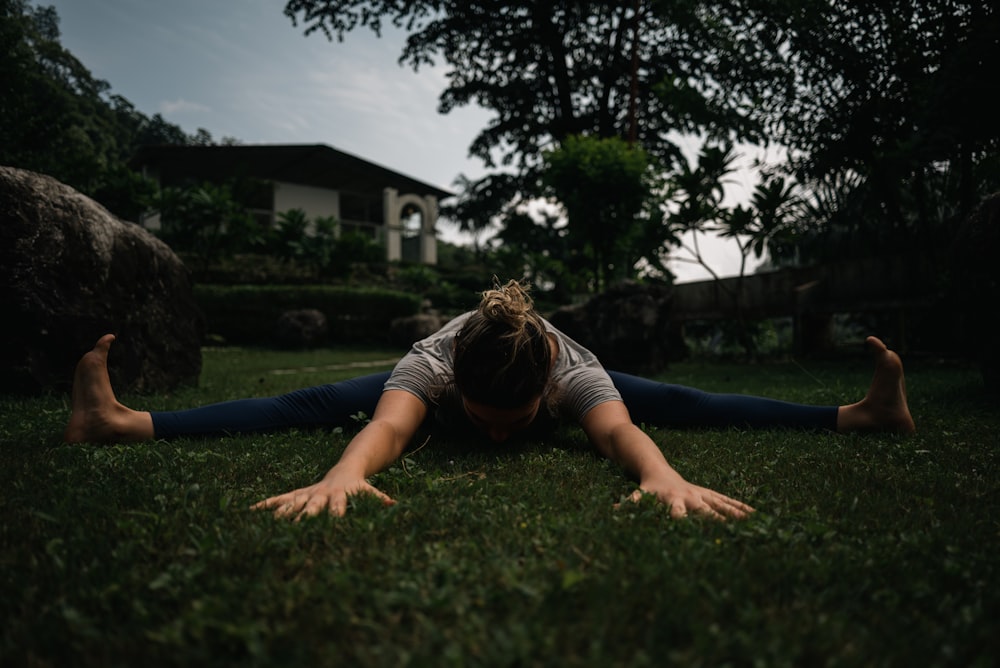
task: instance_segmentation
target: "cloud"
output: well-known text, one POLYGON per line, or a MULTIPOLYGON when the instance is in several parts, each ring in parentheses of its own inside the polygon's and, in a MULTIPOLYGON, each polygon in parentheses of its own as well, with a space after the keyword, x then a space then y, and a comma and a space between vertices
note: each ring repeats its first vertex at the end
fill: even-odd
POLYGON ((211 108, 205 105, 180 98, 173 101, 161 101, 159 107, 162 114, 169 115, 179 113, 203 113, 212 112, 211 108))

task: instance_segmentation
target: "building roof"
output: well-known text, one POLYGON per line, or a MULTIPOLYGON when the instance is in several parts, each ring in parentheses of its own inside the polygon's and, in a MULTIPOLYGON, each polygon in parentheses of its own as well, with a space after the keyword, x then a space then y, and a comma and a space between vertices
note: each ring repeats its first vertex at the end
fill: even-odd
POLYGON ((403 193, 435 196, 439 199, 453 197, 453 193, 323 144, 307 145, 223 145, 201 146, 177 145, 155 145, 141 147, 131 161, 138 168, 148 168, 166 180, 174 180, 181 177, 214 180, 224 177, 243 177, 285 182, 362 193, 380 193, 384 187, 392 187, 403 193))

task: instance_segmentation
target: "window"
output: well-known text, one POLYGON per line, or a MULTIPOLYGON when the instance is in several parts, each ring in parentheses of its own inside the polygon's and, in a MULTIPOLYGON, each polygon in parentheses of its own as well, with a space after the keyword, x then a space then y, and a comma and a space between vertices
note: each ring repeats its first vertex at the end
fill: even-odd
POLYGON ((342 222, 359 223, 366 223, 380 225, 384 222, 382 198, 358 193, 340 192, 340 215, 342 222))

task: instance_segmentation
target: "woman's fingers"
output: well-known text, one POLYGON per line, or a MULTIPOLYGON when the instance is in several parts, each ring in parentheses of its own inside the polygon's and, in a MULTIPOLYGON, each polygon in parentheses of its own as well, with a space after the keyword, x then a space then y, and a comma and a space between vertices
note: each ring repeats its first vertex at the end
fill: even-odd
POLYGON ((300 507, 295 508, 291 511, 295 514, 295 521, 299 521, 304 517, 316 516, 322 513, 327 512, 333 516, 340 517, 346 513, 346 494, 344 494, 342 500, 338 495, 332 494, 315 494, 303 502, 300 507))
POLYGON ((356 493, 367 493, 373 495, 382 501, 385 506, 395 505, 396 501, 379 489, 365 482, 365 486, 356 493))
POLYGON ((289 497, 289 493, 267 498, 252 505, 251 510, 262 510, 273 509, 278 507, 285 503, 287 497, 289 497))
POLYGON ((361 483, 356 489, 349 491, 342 488, 329 489, 320 484, 268 498, 251 506, 251 510, 271 510, 276 518, 293 518, 297 521, 304 517, 315 516, 326 512, 338 517, 346 515, 348 497, 357 494, 370 494, 380 499, 385 506, 394 505, 395 501, 385 493, 367 483, 361 483))
POLYGON ((723 504, 724 503, 729 514, 734 517, 742 518, 756 511, 755 509, 746 503, 722 495, 723 504))
POLYGON ((704 507, 698 510, 699 514, 703 514, 716 519, 724 520, 729 518, 738 519, 744 519, 748 514, 753 512, 753 508, 741 502, 719 493, 712 491, 706 490, 707 494, 703 497, 704 507))
POLYGON ((293 493, 289 499, 279 504, 274 507, 274 516, 279 518, 296 517, 301 513, 313 497, 296 493, 293 493))
MULTIPOLYGON (((680 519, 692 514, 703 516, 718 520, 735 519, 741 519, 746 517, 755 510, 752 507, 744 503, 708 489, 693 487, 682 494, 666 494, 650 492, 641 488, 635 490, 628 498, 628 502, 638 502, 644 495, 654 494, 658 500, 668 506, 671 517, 675 519, 680 519)), ((620 503, 615 505, 620 508, 620 503)))

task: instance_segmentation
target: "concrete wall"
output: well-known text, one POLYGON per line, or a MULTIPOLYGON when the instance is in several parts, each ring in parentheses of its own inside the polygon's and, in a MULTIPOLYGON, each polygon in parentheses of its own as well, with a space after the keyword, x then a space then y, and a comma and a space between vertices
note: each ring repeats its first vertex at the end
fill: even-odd
POLYGON ((941 295, 940 260, 929 256, 910 256, 859 260, 805 268, 788 269, 714 281, 705 281, 674 285, 670 316, 678 330, 683 331, 684 323, 699 320, 733 320, 739 317, 749 320, 790 316, 793 320, 795 347, 799 352, 818 352, 831 344, 833 315, 840 313, 874 313, 894 315, 896 347, 905 348, 907 339, 906 314, 932 308, 941 295))
POLYGON ((309 186, 279 182, 274 182, 274 211, 276 215, 292 209, 302 209, 305 213, 308 220, 312 221, 319 217, 333 217, 339 220, 340 214, 339 191, 309 186))
POLYGON ((941 287, 937 268, 940 264, 930 257, 893 257, 857 260, 842 263, 767 272, 736 278, 674 285, 673 307, 675 318, 683 320, 707 320, 732 317, 738 304, 747 318, 761 318, 793 315, 798 312, 818 313, 861 312, 903 306, 917 306, 929 303, 941 287))

